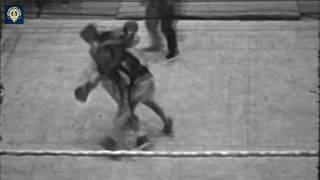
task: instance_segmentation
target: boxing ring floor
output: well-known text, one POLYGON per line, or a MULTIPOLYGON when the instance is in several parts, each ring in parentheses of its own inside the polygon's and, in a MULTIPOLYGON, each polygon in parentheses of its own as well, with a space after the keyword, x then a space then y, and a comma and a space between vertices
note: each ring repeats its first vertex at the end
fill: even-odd
MULTIPOLYGON (((154 76, 157 88, 156 97, 167 113, 173 117, 175 134, 173 138, 165 137, 159 132, 162 126, 161 121, 149 110, 142 106, 136 110, 142 122, 142 128, 147 131, 155 145, 154 151, 205 151, 210 150, 233 151, 239 150, 258 151, 287 151, 291 150, 304 151, 318 151, 318 78, 317 74, 319 42, 318 37, 319 25, 315 20, 305 19, 296 21, 178 21, 178 38, 181 54, 173 61, 166 61, 162 52, 144 54, 144 58, 154 76)), ((80 75, 89 62, 88 46, 79 38, 78 32, 86 25, 93 22, 103 29, 122 25, 124 21, 60 20, 27 20, 23 26, 5 26, 3 30, 1 62, 1 78, 6 90, 5 100, 1 109, 1 149, 18 149, 87 150, 102 150, 98 143, 110 129, 112 119, 115 114, 116 106, 110 97, 100 88, 94 90, 86 104, 77 103, 73 96, 73 90, 84 80, 80 75)), ((317 179, 317 159, 315 155, 311 157, 255 157, 237 158, 233 157, 219 158, 127 158, 117 161, 101 157, 1 156, 1 179, 65 179, 69 177, 75 179, 242 179, 317 179)), ((142 21, 139 21, 141 42, 137 48, 146 47, 148 38, 142 21)))

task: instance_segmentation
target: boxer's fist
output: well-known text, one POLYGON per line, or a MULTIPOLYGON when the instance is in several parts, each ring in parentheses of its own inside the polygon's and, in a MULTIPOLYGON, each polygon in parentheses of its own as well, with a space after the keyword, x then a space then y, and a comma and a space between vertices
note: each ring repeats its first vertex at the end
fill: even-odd
POLYGON ((83 103, 87 101, 88 96, 89 92, 85 86, 81 86, 77 88, 76 88, 74 92, 74 97, 75 95, 76 100, 78 100, 78 101, 83 103))

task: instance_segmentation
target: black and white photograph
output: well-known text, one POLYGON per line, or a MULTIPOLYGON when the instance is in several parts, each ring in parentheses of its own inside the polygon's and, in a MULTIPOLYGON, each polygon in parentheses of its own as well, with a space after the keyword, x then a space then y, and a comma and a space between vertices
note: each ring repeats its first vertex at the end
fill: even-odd
POLYGON ((2 0, 1 4, 0 89, 0 180, 317 180, 319 176, 319 144, 320 30, 320 0, 2 0))

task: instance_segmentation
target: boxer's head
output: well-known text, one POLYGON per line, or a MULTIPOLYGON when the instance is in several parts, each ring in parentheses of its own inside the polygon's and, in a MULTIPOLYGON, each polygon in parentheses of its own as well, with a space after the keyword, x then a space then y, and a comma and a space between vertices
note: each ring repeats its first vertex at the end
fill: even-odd
POLYGON ((125 35, 127 38, 131 38, 131 41, 128 45, 127 43, 127 47, 132 47, 138 44, 140 40, 139 35, 138 37, 137 32, 139 28, 137 22, 133 21, 128 21, 124 24, 123 29, 123 31, 125 35))
POLYGON ((134 35, 136 34, 138 30, 138 26, 137 22, 133 21, 128 21, 124 24, 123 28, 123 32, 127 35, 134 35))
POLYGON ((84 28, 80 33, 81 38, 85 40, 86 42, 90 44, 94 41, 97 41, 99 36, 99 34, 96 28, 93 24, 90 24, 84 28))

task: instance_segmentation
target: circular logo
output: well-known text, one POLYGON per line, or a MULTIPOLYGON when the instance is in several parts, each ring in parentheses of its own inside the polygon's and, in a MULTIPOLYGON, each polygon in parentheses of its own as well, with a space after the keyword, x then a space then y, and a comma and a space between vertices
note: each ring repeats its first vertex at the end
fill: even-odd
POLYGON ((14 22, 15 22, 19 19, 20 19, 22 14, 20 9, 17 7, 12 7, 8 9, 7 14, 8 18, 9 18, 14 22))

